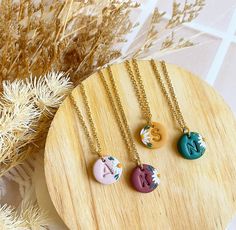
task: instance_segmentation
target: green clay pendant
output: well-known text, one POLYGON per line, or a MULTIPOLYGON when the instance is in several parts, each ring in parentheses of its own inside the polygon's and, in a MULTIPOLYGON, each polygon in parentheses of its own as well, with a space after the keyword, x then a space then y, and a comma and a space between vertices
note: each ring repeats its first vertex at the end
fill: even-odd
POLYGON ((198 133, 194 132, 190 132, 190 133, 183 134, 179 140, 177 145, 179 153, 185 158, 188 159, 192 160, 200 158, 204 153, 206 149, 206 144, 203 137, 198 133))

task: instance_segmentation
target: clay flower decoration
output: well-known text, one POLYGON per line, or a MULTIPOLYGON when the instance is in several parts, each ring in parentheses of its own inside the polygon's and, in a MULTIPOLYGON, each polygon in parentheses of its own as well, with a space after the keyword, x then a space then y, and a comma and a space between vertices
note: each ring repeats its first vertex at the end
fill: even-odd
POLYGON ((206 143, 203 137, 199 134, 198 138, 198 142, 200 146, 204 149, 206 149, 206 143))
POLYGON ((150 135, 150 131, 149 133, 150 126, 146 126, 141 130, 140 135, 142 141, 146 146, 150 148, 152 147, 152 143, 150 143, 151 138, 150 135))
POLYGON ((111 156, 110 155, 108 159, 111 161, 112 165, 112 167, 110 167, 114 169, 114 177, 117 181, 118 180, 121 174, 120 172, 122 171, 122 164, 115 159, 111 156))
POLYGON ((160 183, 160 175, 157 170, 153 167, 149 165, 147 167, 147 171, 148 169, 151 173, 152 177, 152 182, 150 186, 151 188, 155 189, 160 183))
POLYGON ((155 168, 153 171, 152 177, 153 183, 156 183, 154 184, 159 185, 160 183, 160 177, 159 179, 160 175, 159 173, 155 168))

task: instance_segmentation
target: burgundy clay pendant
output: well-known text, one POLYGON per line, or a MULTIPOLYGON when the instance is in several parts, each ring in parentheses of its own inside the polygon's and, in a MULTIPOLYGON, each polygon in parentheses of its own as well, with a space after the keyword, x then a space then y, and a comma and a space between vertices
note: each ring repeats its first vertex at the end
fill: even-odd
POLYGON ((157 170, 153 167, 151 165, 143 164, 143 167, 139 166, 135 167, 132 173, 131 178, 131 182, 134 188, 139 192, 143 193, 147 193, 151 192, 156 189, 160 182, 159 174, 157 170))

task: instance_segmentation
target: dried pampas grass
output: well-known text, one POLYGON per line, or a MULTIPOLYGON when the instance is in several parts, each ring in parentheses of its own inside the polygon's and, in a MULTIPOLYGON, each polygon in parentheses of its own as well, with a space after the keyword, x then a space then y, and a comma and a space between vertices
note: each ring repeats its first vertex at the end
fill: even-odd
POLYGON ((118 0, 106 1, 72 1, 74 0, 58 1, 54 0, 50 1, 39 0, 39 1, 28 0, 16 2, 4 0, 0 2, 0 32, 1 36, 0 47, 0 84, 4 79, 13 80, 16 78, 25 78, 30 75, 39 76, 44 74, 53 69, 70 73, 71 79, 78 82, 79 78, 84 78, 89 74, 97 67, 105 64, 121 55, 118 49, 112 47, 125 41, 123 37, 133 28, 129 18, 129 12, 139 5, 130 0, 123 2, 118 0))
POLYGON ((135 56, 136 58, 145 56, 145 54, 151 50, 155 52, 192 46, 194 44, 186 39, 176 36, 175 29, 182 25, 183 23, 192 21, 199 13, 204 5, 204 0, 194 0, 189 4, 187 0, 183 5, 173 0, 173 8, 171 18, 164 22, 163 18, 167 12, 161 12, 157 7, 153 12, 153 14, 143 33, 138 35, 139 39, 143 34, 143 38, 133 42, 140 44, 131 52, 127 53, 121 53, 121 49, 125 44, 127 35, 131 33, 140 23, 131 23, 130 17, 140 5, 136 1, 131 0, 123 1, 117 0, 81 1, 69 0, 55 1, 57 0, 47 1, 42 0, 36 1, 31 0, 17 1, 12 1, 4 0, 0 2, 0 32, 1 36, 0 45, 0 86, 3 80, 9 80, 13 81, 16 78, 26 78, 30 75, 38 76, 43 75, 53 69, 69 73, 72 81, 76 84, 101 67, 120 58, 135 56), (160 45, 156 46, 156 41, 161 39, 160 45))
POLYGON ((47 214, 39 208, 37 204, 27 203, 25 203, 22 207, 21 205, 20 211, 10 206, 5 205, 1 206, 0 207, 0 229, 3 230, 33 230, 48 229, 47 226, 49 220, 47 214))
POLYGON ((17 216, 15 212, 15 209, 10 206, 4 205, 2 206, 0 206, 0 229, 3 230, 20 230, 20 228, 23 230, 21 227, 22 222, 17 216))
POLYGON ((1 149, 0 156, 0 175, 3 175, 7 171, 20 163, 30 154, 37 153, 44 145, 45 136, 50 123, 51 118, 60 104, 72 88, 72 84, 67 76, 62 73, 52 72, 39 78, 31 77, 26 80, 16 80, 11 83, 8 81, 4 82, 3 89, 3 94, 0 103, 0 145, 1 149))
POLYGON ((24 202, 21 204, 19 216, 18 218, 22 221, 21 225, 22 229, 29 230, 27 229, 31 230, 48 229, 47 227, 49 222, 48 213, 42 210, 41 210, 37 204, 34 204, 29 202, 25 203, 24 202))

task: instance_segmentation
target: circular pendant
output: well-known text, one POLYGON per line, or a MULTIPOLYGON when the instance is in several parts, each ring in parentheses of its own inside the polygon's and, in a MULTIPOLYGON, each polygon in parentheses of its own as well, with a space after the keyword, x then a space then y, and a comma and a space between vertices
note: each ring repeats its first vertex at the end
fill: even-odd
POLYGON ((132 173, 131 177, 131 181, 134 188, 138 191, 142 193, 147 193, 151 192, 155 189, 156 189, 160 182, 159 174, 157 170, 153 167, 151 165, 143 164, 143 168, 140 166, 135 167, 132 173))
POLYGON ((145 146, 149 148, 153 148, 153 149, 162 147, 166 142, 167 140, 167 132, 165 127, 160 123, 156 122, 152 122, 152 125, 147 125, 141 130, 140 135, 142 141, 145 146))
POLYGON ((122 173, 122 165, 117 158, 116 158, 112 156, 106 156, 102 158, 97 160, 94 164, 93 168, 93 172, 95 179, 99 182, 103 184, 111 184, 119 180, 120 177, 122 173))
POLYGON ((194 132, 183 134, 179 140, 177 145, 179 153, 185 158, 191 160, 200 158, 204 153, 206 149, 206 144, 203 137, 198 133, 194 132))

